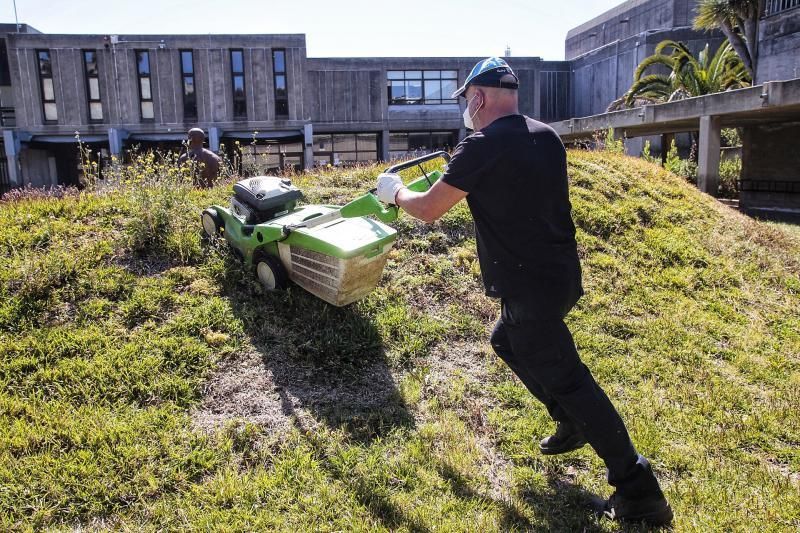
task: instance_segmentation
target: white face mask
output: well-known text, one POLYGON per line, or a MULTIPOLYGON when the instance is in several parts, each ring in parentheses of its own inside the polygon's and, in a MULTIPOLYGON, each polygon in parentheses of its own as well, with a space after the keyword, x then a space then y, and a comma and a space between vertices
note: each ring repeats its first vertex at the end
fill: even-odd
POLYGON ((477 94, 470 100, 469 100, 463 114, 463 118, 464 124, 466 128, 475 131, 474 122, 474 117, 476 116, 482 105, 478 107, 474 113, 470 115, 469 110, 469 103, 479 96, 477 94))

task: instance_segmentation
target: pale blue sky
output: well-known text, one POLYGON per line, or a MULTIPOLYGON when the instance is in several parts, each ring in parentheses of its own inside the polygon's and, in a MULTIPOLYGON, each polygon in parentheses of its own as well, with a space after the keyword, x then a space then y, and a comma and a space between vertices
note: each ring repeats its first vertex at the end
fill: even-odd
MULTIPOLYGON (((619 3, 623 0, 558 0, 550 2, 531 0, 464 0, 456 2, 431 0, 402 0, 390 2, 342 0, 263 0, 259 1, 233 0, 17 0, 19 20, 47 33, 76 33, 109 34, 140 33, 305 33, 309 57, 360 56, 477 56, 502 55, 508 44, 514 56, 538 56, 552 60, 563 59, 565 32, 619 3)), ((0 22, 14 22, 12 0, 0 0, 0 22)))

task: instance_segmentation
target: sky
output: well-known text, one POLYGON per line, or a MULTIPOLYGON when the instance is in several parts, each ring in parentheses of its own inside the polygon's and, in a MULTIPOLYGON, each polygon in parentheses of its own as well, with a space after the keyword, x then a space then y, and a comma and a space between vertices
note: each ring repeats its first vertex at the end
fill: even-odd
MULTIPOLYGON (((513 56, 539 56, 547 60, 564 59, 564 40, 568 30, 622 2, 622 0, 558 0, 551 2, 532 0, 462 0, 458 1, 428 0, 396 0, 392 2, 343 0, 249 0, 16 0, 19 21, 46 33, 123 34, 233 34, 305 33, 308 57, 349 57, 413 56, 418 57, 467 56, 484 57, 503 54, 509 45, 513 56)), ((14 22, 13 0, 0 0, 0 22, 14 22)))

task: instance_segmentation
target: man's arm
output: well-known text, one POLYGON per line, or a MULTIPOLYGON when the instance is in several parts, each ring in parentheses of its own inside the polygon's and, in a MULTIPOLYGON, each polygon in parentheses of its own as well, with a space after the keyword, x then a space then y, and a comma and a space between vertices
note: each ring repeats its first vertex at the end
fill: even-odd
POLYGON ((438 180, 426 193, 419 193, 403 188, 398 191, 395 197, 395 204, 414 217, 428 223, 432 223, 438 219, 469 193, 438 180))

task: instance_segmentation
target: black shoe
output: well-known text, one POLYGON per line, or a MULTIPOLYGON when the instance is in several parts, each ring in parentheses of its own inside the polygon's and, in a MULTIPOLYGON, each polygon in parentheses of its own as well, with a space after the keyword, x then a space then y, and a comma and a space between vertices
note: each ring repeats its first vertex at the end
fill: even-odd
POLYGON ((554 435, 542 439, 540 443, 540 450, 543 455, 553 455, 566 453, 575 450, 584 446, 587 442, 581 432, 571 424, 562 422, 558 422, 557 430, 554 435))
POLYGON ((636 499, 626 498, 614 492, 607 501, 599 498, 594 501, 592 506, 598 515, 603 515, 612 520, 630 523, 645 523, 652 526, 667 526, 672 522, 673 514, 671 507, 662 494, 636 499))

